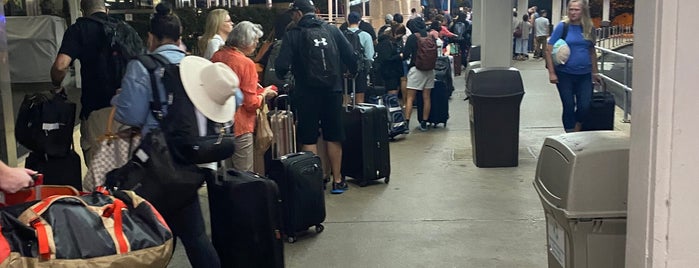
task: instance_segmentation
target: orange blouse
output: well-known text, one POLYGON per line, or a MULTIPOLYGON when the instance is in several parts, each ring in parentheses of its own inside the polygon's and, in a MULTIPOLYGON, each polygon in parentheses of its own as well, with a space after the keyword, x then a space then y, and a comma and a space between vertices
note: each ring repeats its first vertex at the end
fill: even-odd
POLYGON ((236 137, 247 133, 253 133, 256 121, 256 111, 261 105, 260 95, 264 92, 264 88, 258 86, 258 76, 255 64, 252 60, 236 49, 229 47, 225 47, 214 53, 211 59, 212 62, 221 62, 226 64, 236 73, 240 80, 239 87, 243 94, 243 102, 242 106, 238 107, 234 116, 234 134, 236 137))

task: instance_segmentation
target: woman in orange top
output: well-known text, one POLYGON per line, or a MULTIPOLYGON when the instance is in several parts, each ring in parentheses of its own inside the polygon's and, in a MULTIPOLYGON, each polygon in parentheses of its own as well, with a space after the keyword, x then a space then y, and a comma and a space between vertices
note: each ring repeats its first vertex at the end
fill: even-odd
POLYGON ((239 88, 243 93, 243 103, 237 110, 234 116, 235 154, 232 156, 233 168, 239 171, 253 171, 253 155, 254 151, 253 142, 253 135, 256 119, 256 110, 261 107, 262 98, 271 98, 277 95, 270 87, 266 88, 260 87, 258 83, 258 75, 256 71, 255 63, 247 56, 253 54, 259 39, 263 34, 261 26, 247 21, 242 21, 236 25, 228 36, 224 47, 215 53, 210 60, 213 62, 222 62, 228 65, 238 76, 240 80, 239 88))

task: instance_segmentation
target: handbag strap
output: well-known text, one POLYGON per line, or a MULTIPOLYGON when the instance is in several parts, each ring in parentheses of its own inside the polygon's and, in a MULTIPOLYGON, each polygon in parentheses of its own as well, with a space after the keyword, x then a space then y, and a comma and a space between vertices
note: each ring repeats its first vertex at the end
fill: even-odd
POLYGON ((112 136, 114 132, 113 131, 113 125, 116 109, 115 105, 114 107, 113 105, 109 115, 108 120, 106 127, 106 136, 112 136))

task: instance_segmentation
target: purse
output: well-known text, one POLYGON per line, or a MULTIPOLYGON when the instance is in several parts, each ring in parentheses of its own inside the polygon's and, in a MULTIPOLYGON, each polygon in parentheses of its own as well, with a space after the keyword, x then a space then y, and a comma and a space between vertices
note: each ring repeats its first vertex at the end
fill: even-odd
POLYGON ((274 136, 268 118, 269 108, 264 98, 260 107, 257 111, 256 122, 254 134, 255 134, 254 143, 254 154, 264 154, 271 146, 274 136))
POLYGON ((183 207, 192 202, 193 198, 197 198, 197 190, 203 183, 205 178, 204 174, 196 165, 188 163, 180 163, 173 158, 162 130, 156 128, 142 138, 140 144, 127 164, 117 169, 108 172, 106 176, 106 184, 109 189, 118 190, 132 190, 150 202, 162 213, 166 215, 178 211, 183 207))
POLYGON ((84 191, 89 192, 94 191, 96 187, 104 185, 105 177, 108 172, 124 165, 129 161, 131 153, 136 149, 140 141, 140 131, 136 128, 128 128, 115 133, 112 130, 116 108, 113 107, 109 116, 105 134, 99 138, 100 144, 90 163, 88 163, 88 171, 82 181, 82 186, 84 191))

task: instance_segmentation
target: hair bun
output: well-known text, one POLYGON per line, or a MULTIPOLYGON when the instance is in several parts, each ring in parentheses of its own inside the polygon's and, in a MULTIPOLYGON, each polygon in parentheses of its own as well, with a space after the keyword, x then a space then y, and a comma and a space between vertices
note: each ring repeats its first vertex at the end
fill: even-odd
POLYGON ((165 2, 162 2, 155 6, 156 15, 165 16, 170 15, 172 11, 172 9, 169 3, 165 2))

